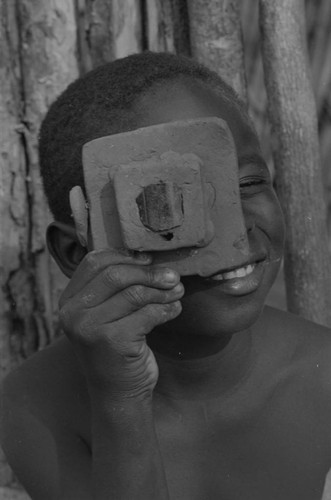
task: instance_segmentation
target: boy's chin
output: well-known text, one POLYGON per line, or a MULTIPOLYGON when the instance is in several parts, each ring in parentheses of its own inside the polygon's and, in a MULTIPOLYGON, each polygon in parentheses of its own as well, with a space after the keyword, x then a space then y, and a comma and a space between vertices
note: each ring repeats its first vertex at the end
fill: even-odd
POLYGON ((259 297, 251 297, 251 301, 237 299, 236 304, 231 303, 217 303, 214 296, 205 302, 206 296, 201 302, 197 293, 191 294, 182 299, 182 311, 181 315, 169 323, 168 325, 179 332, 184 332, 188 335, 194 335, 212 337, 218 338, 223 336, 227 336, 250 329, 257 321, 262 313, 264 306, 264 300, 259 297))
POLYGON ((214 282, 194 276, 181 278, 185 288, 185 294, 181 301, 183 308, 182 314, 178 318, 184 330, 203 333, 204 335, 217 336, 224 334, 231 334, 251 328, 259 318, 263 310, 267 296, 277 274, 278 266, 268 266, 256 282, 247 280, 243 287, 241 283, 236 284, 235 279, 229 287, 220 282, 214 282), (189 329, 184 327, 189 324, 189 329))
POLYGON ((252 329, 258 320, 262 313, 264 305, 263 304, 259 307, 251 308, 248 310, 241 310, 240 315, 236 314, 228 317, 223 321, 222 328, 223 331, 233 335, 237 333, 252 329))

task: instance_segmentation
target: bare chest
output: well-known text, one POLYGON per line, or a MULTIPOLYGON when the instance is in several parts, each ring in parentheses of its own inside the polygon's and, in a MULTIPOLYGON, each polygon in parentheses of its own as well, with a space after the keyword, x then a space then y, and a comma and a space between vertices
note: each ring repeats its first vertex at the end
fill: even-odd
MULTIPOLYGON (((283 390, 278 398, 277 392, 262 405, 257 406, 253 411, 242 411, 247 403, 242 403, 240 408, 236 399, 225 406, 217 402, 196 403, 168 401, 163 398, 156 398, 154 410, 156 431, 165 469, 171 500, 315 500, 321 499, 325 477, 331 466, 331 453, 328 436, 329 421, 314 404, 308 404, 306 398, 293 396, 293 392, 288 394, 283 390)), ((75 421, 80 423, 78 431, 91 449, 90 417, 88 401, 83 398, 86 403, 80 408, 75 421)))
POLYGON ((330 454, 321 431, 308 432, 309 416, 291 422, 280 413, 272 418, 269 411, 246 419, 227 420, 221 412, 210 412, 207 406, 201 405, 193 414, 172 409, 160 416, 156 410, 156 427, 168 483, 171 500, 242 500, 321 500, 325 476, 331 464, 330 454))

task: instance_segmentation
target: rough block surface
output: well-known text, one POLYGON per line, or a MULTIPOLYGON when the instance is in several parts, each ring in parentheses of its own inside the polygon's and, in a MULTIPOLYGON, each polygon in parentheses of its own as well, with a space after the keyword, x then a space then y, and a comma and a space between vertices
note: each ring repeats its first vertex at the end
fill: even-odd
POLYGON ((154 251, 154 262, 171 266, 183 275, 196 274, 207 276, 223 269, 241 265, 247 261, 248 245, 240 198, 236 151, 233 139, 226 122, 218 118, 209 117, 161 124, 97 139, 85 144, 83 151, 83 167, 89 207, 90 234, 94 248, 119 248, 125 246, 143 251, 154 251), (149 186, 157 185, 166 184, 160 203, 161 212, 153 217, 152 212, 155 202, 145 189, 149 186), (184 201, 183 219, 180 224, 181 213, 178 207, 178 194, 174 184, 182 194, 184 201), (200 182, 195 177, 197 169, 193 164, 200 165, 200 182), (194 191, 185 195, 185 185, 194 191), (162 230, 173 234, 162 238, 162 230), (174 226, 169 232, 170 224, 174 226))

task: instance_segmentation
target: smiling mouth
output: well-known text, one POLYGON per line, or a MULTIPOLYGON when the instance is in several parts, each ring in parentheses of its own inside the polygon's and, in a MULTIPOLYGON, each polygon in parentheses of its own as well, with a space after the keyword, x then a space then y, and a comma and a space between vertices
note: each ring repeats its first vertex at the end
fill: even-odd
POLYGON ((256 261, 234 269, 233 270, 218 272, 207 278, 208 280, 215 281, 225 281, 235 279, 245 278, 253 273, 257 265, 265 261, 265 257, 256 261))
POLYGON ((244 265, 237 267, 219 271, 207 277, 195 276, 182 277, 186 291, 186 295, 190 295, 199 291, 215 287, 221 292, 228 296, 243 296, 248 295, 256 291, 262 283, 266 267, 274 259, 270 259, 264 255, 259 258, 252 260, 244 265))

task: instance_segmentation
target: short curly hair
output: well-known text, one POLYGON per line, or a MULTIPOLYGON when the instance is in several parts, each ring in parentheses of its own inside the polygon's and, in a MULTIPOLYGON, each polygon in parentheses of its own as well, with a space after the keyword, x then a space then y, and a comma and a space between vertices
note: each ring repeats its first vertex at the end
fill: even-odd
POLYGON ((137 118, 133 108, 136 99, 148 90, 154 83, 172 80, 185 76, 208 85, 220 92, 222 96, 239 109, 244 117, 247 117, 245 106, 232 88, 215 73, 204 66, 189 58, 168 53, 143 52, 107 63, 89 72, 72 83, 68 87, 51 106, 41 126, 39 137, 39 148, 40 168, 45 192, 51 212, 56 220, 69 223, 72 219, 69 201, 69 190, 77 184, 84 188, 81 154, 83 145, 88 141, 104 136, 134 129, 137 118))

